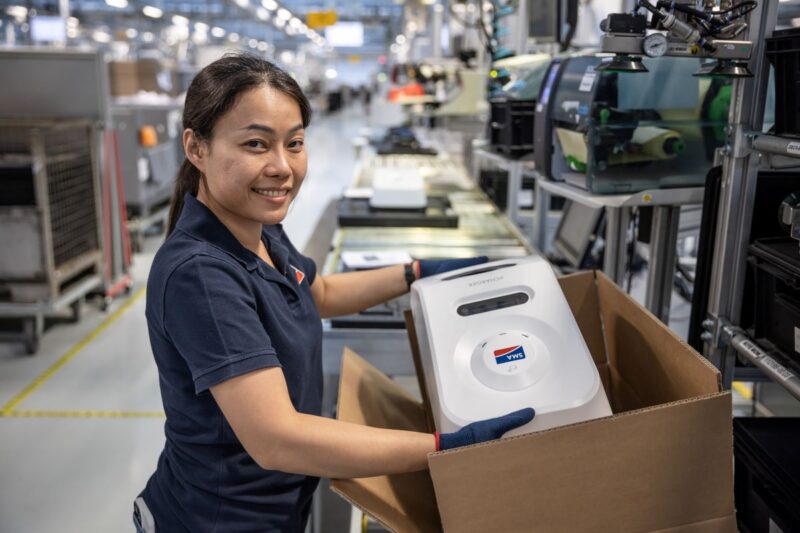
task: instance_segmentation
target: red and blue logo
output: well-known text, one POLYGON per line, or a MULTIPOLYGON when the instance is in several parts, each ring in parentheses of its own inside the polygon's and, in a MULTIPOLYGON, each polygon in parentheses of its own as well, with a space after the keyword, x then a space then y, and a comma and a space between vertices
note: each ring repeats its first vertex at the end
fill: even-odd
POLYGON ((514 361, 518 361, 526 358, 526 355, 522 346, 518 345, 499 349, 494 351, 494 355, 496 364, 502 364, 514 361))

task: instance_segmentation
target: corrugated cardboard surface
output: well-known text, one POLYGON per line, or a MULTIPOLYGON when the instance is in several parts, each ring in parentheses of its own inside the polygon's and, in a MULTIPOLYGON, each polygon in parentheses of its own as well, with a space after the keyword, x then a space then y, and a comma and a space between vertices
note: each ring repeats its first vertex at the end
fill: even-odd
POLYGON ((547 531, 584 532, 651 531, 731 516, 733 510, 731 457, 723 451, 731 446, 729 394, 718 393, 701 401, 691 401, 577 425, 433 455, 429 461, 442 520, 446 531, 547 531))
MULTIPOLYGON (((733 496, 731 398, 721 391, 718 371, 604 276, 588 272, 562 278, 561 285, 603 377, 615 413, 613 417, 431 455, 429 460, 438 506, 445 531, 661 531, 675 533, 735 532, 733 496)), ((425 430, 427 417, 422 407, 384 375, 347 350, 343 359, 338 413, 341 419, 378 426, 425 430)), ((440 524, 427 474, 393 482, 394 476, 334 482, 335 489, 388 527, 398 531, 438 531, 440 524)))
MULTIPOLYGON (((418 431, 426 431, 426 415, 421 404, 386 376, 347 348, 343 355, 337 415, 340 420, 371 426, 418 431)), ((331 485, 334 490, 358 507, 366 510, 387 528, 404 532, 416 532, 439 531, 441 527, 436 505, 436 501, 429 473, 425 472, 347 480, 333 480, 331 485)))

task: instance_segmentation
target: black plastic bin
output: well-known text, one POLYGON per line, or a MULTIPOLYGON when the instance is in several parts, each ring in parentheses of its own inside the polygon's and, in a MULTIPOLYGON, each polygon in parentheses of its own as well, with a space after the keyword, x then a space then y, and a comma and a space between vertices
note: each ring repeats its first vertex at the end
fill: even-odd
POLYGON ((800 531, 800 433, 800 418, 777 418, 735 418, 733 422, 735 467, 735 499, 738 527, 740 533, 768 533, 776 531, 775 526, 785 533, 800 531))
POLYGON ((776 90, 775 109, 775 120, 774 133, 778 135, 786 135, 800 137, 800 28, 793 28, 784 30, 774 31, 773 37, 766 39, 766 56, 775 69, 775 86, 776 90))
POLYGON ((779 359, 796 372, 800 372, 800 353, 796 344, 796 336, 800 336, 800 249, 798 241, 787 237, 760 239, 750 246, 748 261, 753 268, 755 282, 754 337, 777 352, 779 359))
POLYGON ((490 100, 491 112, 488 130, 489 142, 491 149, 510 158, 516 159, 533 152, 533 132, 536 100, 517 100, 501 97, 490 100))

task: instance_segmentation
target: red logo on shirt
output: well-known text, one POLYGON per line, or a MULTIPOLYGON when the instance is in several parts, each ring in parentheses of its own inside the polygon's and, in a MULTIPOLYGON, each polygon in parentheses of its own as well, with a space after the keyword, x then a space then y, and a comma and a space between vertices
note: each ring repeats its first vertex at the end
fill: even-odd
POLYGON ((295 267, 290 265, 291 267, 295 272, 296 279, 298 284, 301 284, 305 278, 305 274, 302 271, 295 267))

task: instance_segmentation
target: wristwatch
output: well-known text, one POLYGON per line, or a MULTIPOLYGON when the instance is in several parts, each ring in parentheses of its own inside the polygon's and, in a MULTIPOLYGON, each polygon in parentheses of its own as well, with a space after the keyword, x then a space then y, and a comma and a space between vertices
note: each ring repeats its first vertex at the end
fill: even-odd
POLYGON ((404 275, 407 286, 410 291, 411 284, 416 281, 417 277, 413 261, 404 265, 404 275))

